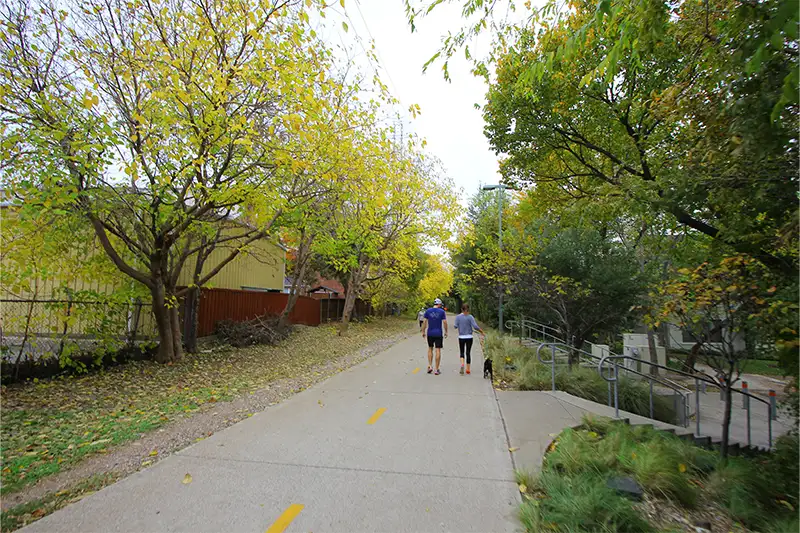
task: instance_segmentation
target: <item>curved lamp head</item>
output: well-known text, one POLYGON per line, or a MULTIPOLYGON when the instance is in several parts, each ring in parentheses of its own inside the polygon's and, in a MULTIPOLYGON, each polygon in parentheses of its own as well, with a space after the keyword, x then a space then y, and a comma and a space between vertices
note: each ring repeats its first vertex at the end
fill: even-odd
POLYGON ((503 184, 492 184, 490 185, 484 185, 482 186, 482 190, 489 191, 499 189, 503 190, 504 189, 513 189, 514 188, 503 184))

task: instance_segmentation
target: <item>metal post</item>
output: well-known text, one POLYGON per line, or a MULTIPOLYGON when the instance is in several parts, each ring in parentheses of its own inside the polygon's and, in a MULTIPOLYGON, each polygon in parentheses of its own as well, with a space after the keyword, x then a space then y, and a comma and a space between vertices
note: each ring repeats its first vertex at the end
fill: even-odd
POLYGON ((615 418, 619 419, 619 410, 618 387, 618 365, 615 360, 614 365, 614 394, 615 414, 615 418))
POLYGON ((673 391, 673 407, 675 412, 679 417, 678 422, 680 423, 681 421, 678 404, 679 404, 678 399, 678 395, 677 391, 673 391))
MULTIPOLYGON (((499 222, 499 232, 498 236, 499 242, 499 249, 501 253, 503 249, 502 238, 502 223, 503 201, 503 185, 501 184, 498 189, 498 194, 499 214, 498 218, 499 222)), ((503 306, 504 288, 501 282, 500 288, 499 303, 499 326, 502 336, 503 328, 503 306)))
POLYGON ((748 390, 748 383, 745 381, 743 381, 741 387, 742 391, 746 394, 742 394, 742 408, 746 410, 749 406, 749 398, 747 394, 748 390))
POLYGON ((695 388, 696 400, 696 434, 698 437, 701 436, 700 427, 700 415, 701 417, 700 408, 700 390, 699 378, 696 378, 695 380, 696 390, 695 388))
POLYGON ((776 394, 775 390, 769 390, 770 408, 770 420, 777 420, 777 411, 776 398, 776 394))
POLYGON ((745 396, 747 400, 746 404, 747 404, 746 408, 747 428, 747 442, 749 447, 751 444, 751 415, 749 397, 745 396))
POLYGON ((607 381, 608 387, 608 406, 611 407, 612 405, 612 388, 611 381, 607 381))
POLYGON ((650 418, 654 420, 654 408, 653 387, 653 379, 649 379, 649 392, 650 396, 649 396, 650 418))
POLYGON ((555 368, 555 344, 551 344, 551 373, 552 387, 552 391, 554 392, 556 391, 555 376, 556 375, 555 368))

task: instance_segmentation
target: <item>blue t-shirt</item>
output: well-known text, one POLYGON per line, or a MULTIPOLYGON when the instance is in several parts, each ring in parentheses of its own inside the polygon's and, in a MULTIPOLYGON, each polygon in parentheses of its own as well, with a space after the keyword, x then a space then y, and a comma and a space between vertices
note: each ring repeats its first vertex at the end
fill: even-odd
POLYGON ((427 336, 432 337, 442 337, 443 335, 442 323, 446 318, 446 312, 441 308, 430 308, 426 310, 424 317, 428 320, 427 336))

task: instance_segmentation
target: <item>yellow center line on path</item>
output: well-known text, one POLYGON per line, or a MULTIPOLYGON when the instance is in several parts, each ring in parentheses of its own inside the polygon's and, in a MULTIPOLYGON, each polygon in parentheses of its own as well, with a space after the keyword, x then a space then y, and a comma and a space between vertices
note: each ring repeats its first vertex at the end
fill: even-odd
POLYGON ((415 368, 412 372, 412 374, 415 374, 419 372, 420 368, 419 367, 415 368))
POLYGON ((284 512, 266 531, 266 533, 282 533, 299 514, 303 509, 305 505, 297 504, 291 504, 284 512))
POLYGON ((387 409, 388 408, 379 408, 370 418, 367 422, 368 425, 373 425, 382 415, 387 409))

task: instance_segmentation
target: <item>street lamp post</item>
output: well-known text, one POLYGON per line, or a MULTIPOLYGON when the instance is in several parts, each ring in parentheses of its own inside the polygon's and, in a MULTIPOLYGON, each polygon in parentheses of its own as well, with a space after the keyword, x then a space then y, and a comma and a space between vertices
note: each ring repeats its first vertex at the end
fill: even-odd
MULTIPOLYGON (((498 239, 500 253, 503 249, 502 236, 502 223, 503 201, 503 192, 507 187, 501 183, 496 185, 484 185, 481 189, 488 191, 498 189, 498 222, 499 226, 498 239)), ((503 308, 504 288, 501 281, 500 285, 499 298, 499 324, 500 334, 502 335, 504 331, 503 326, 503 308)))

